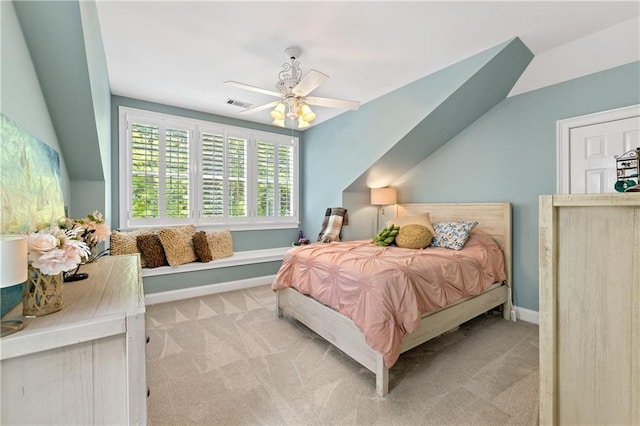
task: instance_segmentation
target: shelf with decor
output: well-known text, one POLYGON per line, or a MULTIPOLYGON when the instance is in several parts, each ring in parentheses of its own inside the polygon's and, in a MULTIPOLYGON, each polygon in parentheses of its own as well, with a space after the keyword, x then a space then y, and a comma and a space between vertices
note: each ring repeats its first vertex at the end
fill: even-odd
POLYGON ((615 189, 619 192, 635 192, 640 191, 640 148, 636 148, 635 150, 630 150, 619 156, 614 156, 616 163, 616 178, 615 189))

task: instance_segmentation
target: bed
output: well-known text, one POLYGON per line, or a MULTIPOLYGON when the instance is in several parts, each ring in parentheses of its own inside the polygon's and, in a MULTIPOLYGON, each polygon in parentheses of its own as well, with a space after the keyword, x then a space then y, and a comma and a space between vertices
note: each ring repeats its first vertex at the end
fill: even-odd
MULTIPOLYGON (((474 229, 467 245, 485 245, 487 237, 491 244, 490 249, 496 251, 494 240, 502 254, 504 271, 495 282, 491 282, 477 294, 472 295, 462 291, 459 300, 445 306, 433 308, 419 314, 411 321, 404 323, 394 314, 389 326, 389 344, 384 344, 372 339, 370 331, 363 327, 361 317, 377 315, 375 304, 363 303, 364 314, 360 313, 354 316, 348 308, 344 308, 339 304, 331 308, 320 294, 317 300, 305 293, 304 285, 298 285, 302 290, 295 289, 296 276, 288 276, 286 280, 282 275, 286 263, 293 261, 300 249, 293 249, 287 254, 272 286, 276 293, 277 314, 280 318, 285 314, 301 322, 376 375, 376 391, 381 397, 389 393, 389 371, 398 355, 448 331, 465 322, 489 310, 502 305, 504 318, 509 320, 512 314, 511 295, 511 203, 458 203, 453 204, 405 204, 396 206, 396 217, 428 212, 432 223, 448 221, 477 221, 478 225, 474 229)), ((375 246, 361 242, 331 243, 323 246, 335 256, 336 250, 376 250, 375 246)), ((402 250, 414 257, 423 254, 410 249, 388 249, 397 257, 402 250)), ((466 249, 459 251, 445 249, 431 249, 451 252, 451 257, 460 258, 466 249)), ((328 269, 344 270, 347 265, 339 264, 340 260, 328 269)), ((322 246, 315 245, 305 250, 323 250, 322 246)), ((342 285, 328 286, 329 293, 342 285)), ((406 269, 395 258, 399 270, 406 269)), ((299 277, 301 282, 310 278, 299 277)), ((370 285, 363 282, 361 287, 370 285)), ((396 303, 405 303, 403 294, 402 301, 396 303)), ((396 286, 387 286, 392 289, 396 286)))

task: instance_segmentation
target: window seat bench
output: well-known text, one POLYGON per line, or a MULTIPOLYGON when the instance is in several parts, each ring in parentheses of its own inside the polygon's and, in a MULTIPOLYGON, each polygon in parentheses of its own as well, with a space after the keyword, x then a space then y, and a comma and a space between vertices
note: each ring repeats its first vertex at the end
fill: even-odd
POLYGON ((275 261, 282 261, 284 254, 292 247, 282 247, 244 251, 234 252, 232 256, 213 260, 207 263, 195 262, 177 266, 163 266, 155 268, 142 268, 142 277, 164 275, 220 268, 275 261))
POLYGON ((275 278, 274 269, 278 265, 268 262, 281 262, 286 252, 291 249, 291 246, 233 252, 233 256, 213 260, 207 263, 195 262, 177 266, 165 266, 154 268, 141 268, 145 289, 145 304, 149 305, 234 290, 268 284, 275 278), (266 264, 271 265, 267 270, 267 274, 260 273, 239 279, 234 279, 218 282, 212 282, 212 276, 206 272, 221 268, 229 268, 236 271, 244 266, 249 268, 257 265, 254 264, 266 264), (158 284, 165 288, 158 290, 158 284))

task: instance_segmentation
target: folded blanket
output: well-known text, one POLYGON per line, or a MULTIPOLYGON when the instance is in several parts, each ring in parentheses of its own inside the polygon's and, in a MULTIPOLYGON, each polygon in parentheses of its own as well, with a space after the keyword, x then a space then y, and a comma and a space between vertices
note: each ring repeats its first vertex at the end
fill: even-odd
POLYGON ((318 242, 324 242, 341 241, 341 232, 342 226, 348 224, 347 209, 341 208, 327 208, 323 221, 322 227, 318 237, 318 242))

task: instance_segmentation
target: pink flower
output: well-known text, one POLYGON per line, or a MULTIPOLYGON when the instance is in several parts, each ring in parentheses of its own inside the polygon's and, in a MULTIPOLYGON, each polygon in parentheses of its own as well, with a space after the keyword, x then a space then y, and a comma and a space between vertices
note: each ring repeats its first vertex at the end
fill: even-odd
POLYGON ((32 261, 33 266, 41 270, 42 273, 49 275, 56 275, 62 272, 71 270, 77 267, 81 260, 76 251, 72 250, 69 251, 56 249, 43 254, 39 258, 32 261))
POLYGON ((94 236, 95 240, 99 242, 106 240, 106 238, 110 235, 110 231, 109 227, 106 223, 102 222, 97 224, 95 229, 94 236))

